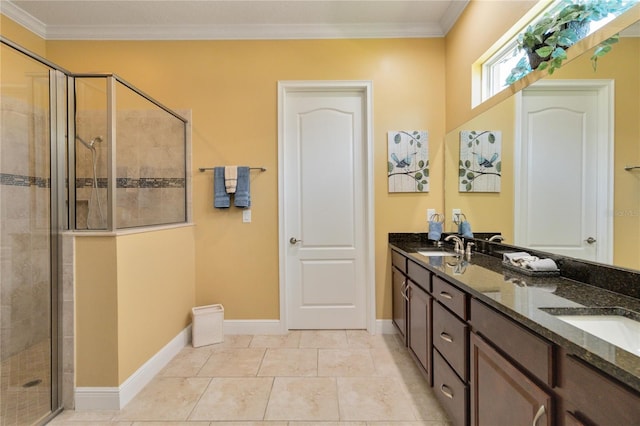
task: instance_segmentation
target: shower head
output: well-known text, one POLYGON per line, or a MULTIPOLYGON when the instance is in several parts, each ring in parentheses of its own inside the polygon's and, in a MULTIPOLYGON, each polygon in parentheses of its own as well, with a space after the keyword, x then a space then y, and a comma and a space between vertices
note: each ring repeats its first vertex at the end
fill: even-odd
POLYGON ((80 141, 85 147, 91 150, 95 150, 94 145, 96 143, 101 143, 103 140, 101 136, 97 136, 95 137, 88 143, 79 136, 76 135, 76 139, 80 141))

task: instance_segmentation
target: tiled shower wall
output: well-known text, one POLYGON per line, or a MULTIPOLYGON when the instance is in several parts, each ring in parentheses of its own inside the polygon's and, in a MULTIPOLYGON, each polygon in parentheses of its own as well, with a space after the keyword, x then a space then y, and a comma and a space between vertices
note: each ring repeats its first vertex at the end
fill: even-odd
MULTIPOLYGON (((118 110, 116 120, 116 221, 118 228, 185 222, 185 132, 183 122, 161 110, 118 110)), ((99 214, 93 180, 92 152, 77 141, 76 146, 77 163, 76 172, 76 209, 78 229, 94 228, 106 218, 107 200, 107 147, 104 117, 104 111, 84 111, 78 114, 77 123, 78 134, 87 141, 100 135, 105 141, 95 144, 97 156, 98 193, 103 214, 99 214)))
POLYGON ((18 99, 3 96, 1 104, 0 163, 0 205, 2 221, 0 228, 0 309, 1 313, 0 346, 0 357, 2 361, 49 338, 50 328, 50 235, 49 124, 47 112, 18 99))

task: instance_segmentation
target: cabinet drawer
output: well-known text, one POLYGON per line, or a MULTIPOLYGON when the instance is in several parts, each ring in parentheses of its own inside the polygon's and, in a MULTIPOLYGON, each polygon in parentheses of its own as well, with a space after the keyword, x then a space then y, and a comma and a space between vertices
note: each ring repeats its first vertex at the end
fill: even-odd
POLYGON ((490 341, 505 354, 544 383, 553 388, 554 382, 552 365, 553 347, 551 343, 522 327, 512 320, 475 299, 472 299, 470 305, 470 322, 475 332, 483 336, 490 341))
POLYGON ((410 260, 407 260, 407 274, 409 278, 424 290, 431 293, 430 279, 430 275, 429 271, 425 268, 410 260))
POLYGON ((433 296, 441 303, 457 315, 464 320, 467 320, 467 297, 466 293, 438 277, 434 276, 432 280, 433 296))
POLYGON ((401 254, 393 250, 391 251, 392 257, 392 265, 394 266, 402 272, 406 274, 407 270, 407 258, 401 254))
POLYGON ((456 426, 464 426, 468 424, 468 387, 459 378, 444 360, 438 352, 434 351, 433 355, 434 371, 433 377, 434 389, 434 393, 452 421, 452 424, 456 426))
POLYGON ((468 364, 467 360, 468 348, 468 326, 463 322, 441 306, 438 302, 433 304, 433 344, 463 380, 468 382, 468 364))
POLYGON ((635 391, 624 386, 580 360, 570 355, 561 356, 560 374, 559 383, 561 392, 565 401, 564 408, 577 421, 586 425, 631 425, 640 423, 640 395, 635 391))

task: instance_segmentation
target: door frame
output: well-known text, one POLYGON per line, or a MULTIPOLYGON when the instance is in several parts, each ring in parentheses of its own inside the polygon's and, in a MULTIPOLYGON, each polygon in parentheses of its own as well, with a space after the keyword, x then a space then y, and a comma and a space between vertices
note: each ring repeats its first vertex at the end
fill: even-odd
POLYGON ((364 268, 365 272, 365 303, 367 331, 372 334, 376 332, 375 268, 374 198, 373 151, 373 122, 372 118, 373 106, 373 86, 372 81, 361 80, 355 81, 324 81, 303 80, 299 81, 278 81, 278 195, 279 253, 279 283, 280 325, 282 334, 288 332, 286 270, 286 250, 289 243, 285 234, 285 191, 284 158, 285 143, 284 139, 285 121, 285 112, 287 104, 287 96, 292 93, 307 92, 332 92, 343 91, 358 92, 363 95, 365 109, 362 115, 364 122, 362 139, 364 146, 364 157, 366 161, 364 167, 365 195, 364 216, 366 221, 365 226, 364 268))
POLYGON ((596 262, 607 263, 613 263, 613 229, 614 185, 614 134, 615 130, 614 111, 614 81, 606 79, 581 79, 579 80, 541 80, 517 93, 515 99, 515 129, 514 152, 514 245, 519 243, 522 233, 522 227, 520 211, 527 206, 523 197, 525 181, 522 177, 523 173, 522 155, 523 119, 523 94, 525 90, 529 92, 539 90, 573 90, 578 91, 589 90, 597 92, 598 125, 597 150, 598 165, 597 169, 596 204, 603 207, 599 209, 596 220, 598 245, 596 249, 596 262))

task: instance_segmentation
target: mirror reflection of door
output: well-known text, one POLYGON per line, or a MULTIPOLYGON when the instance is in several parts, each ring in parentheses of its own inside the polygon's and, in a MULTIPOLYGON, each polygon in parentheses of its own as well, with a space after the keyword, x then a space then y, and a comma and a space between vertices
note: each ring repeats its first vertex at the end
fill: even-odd
POLYGON ((516 203, 515 208, 515 244, 533 249, 595 261, 611 263, 612 259, 612 196, 613 120, 612 83, 603 80, 583 81, 556 80, 540 82, 522 91, 518 100, 516 151, 520 151, 520 162, 515 164, 516 203))

